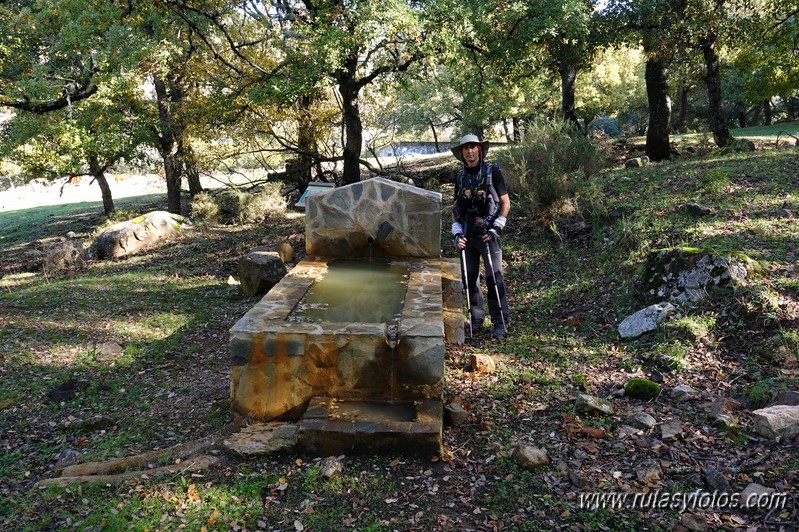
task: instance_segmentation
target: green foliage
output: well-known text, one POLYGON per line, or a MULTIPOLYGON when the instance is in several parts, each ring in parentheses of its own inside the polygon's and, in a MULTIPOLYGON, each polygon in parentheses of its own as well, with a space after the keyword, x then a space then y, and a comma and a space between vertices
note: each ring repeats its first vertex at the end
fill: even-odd
POLYGON ((722 168, 710 168, 699 175, 698 183, 701 189, 707 193, 713 195, 721 193, 730 184, 730 180, 722 168))
POLYGON ((287 206, 286 200, 280 194, 280 189, 278 184, 265 186, 260 191, 253 193, 237 190, 233 190, 228 197, 233 201, 225 206, 232 209, 232 216, 236 223, 243 224, 250 224, 261 223, 264 219, 274 216, 280 216, 285 213, 287 206))
POLYGON ((676 319, 668 321, 663 324, 663 328, 667 335, 692 342, 701 342, 710 341, 712 337, 712 332, 715 326, 715 318, 707 315, 700 315, 698 316, 682 316, 676 319))
POLYGON ((685 364, 685 359, 688 349, 684 343, 678 340, 670 340, 668 341, 657 342, 648 348, 645 353, 640 356, 641 360, 651 364, 660 369, 666 371, 681 369, 685 364))
POLYGON ((191 203, 191 216, 197 222, 208 225, 216 225, 219 221, 221 209, 219 203, 215 200, 214 196, 206 192, 193 196, 191 203))
POLYGON ((647 107, 646 92, 644 81, 644 59, 642 49, 628 46, 606 48, 600 52, 590 70, 583 75, 578 76, 576 93, 578 114, 588 122, 598 116, 608 116, 615 117, 622 113, 628 115, 647 107))
POLYGON ((538 121, 530 124, 525 132, 524 141, 505 150, 498 158, 502 163, 509 189, 528 204, 533 213, 541 216, 552 217, 577 211, 592 214, 603 200, 601 190, 594 176, 601 166, 597 151, 590 141, 570 124, 562 121, 538 121))
POLYGON ((774 398, 775 394, 773 389, 774 385, 774 382, 770 380, 761 380, 751 385, 751 386, 746 393, 746 400, 750 409, 758 409, 765 406, 774 398))
POLYGON ((753 283, 734 287, 734 299, 732 306, 736 312, 746 316, 754 317, 765 322, 774 322, 779 312, 779 295, 769 287, 759 283, 753 283))

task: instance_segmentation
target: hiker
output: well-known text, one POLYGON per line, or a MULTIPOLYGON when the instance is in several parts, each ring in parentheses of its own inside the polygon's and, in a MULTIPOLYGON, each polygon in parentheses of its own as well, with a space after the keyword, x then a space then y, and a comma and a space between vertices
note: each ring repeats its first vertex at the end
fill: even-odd
POLYGON ((502 272, 502 255, 500 235, 506 224, 510 206, 510 202, 504 178, 497 164, 484 161, 489 147, 488 141, 481 141, 478 136, 470 134, 463 137, 458 144, 450 148, 454 156, 463 163, 463 168, 456 174, 452 230, 455 245, 461 255, 461 266, 467 291, 470 316, 470 330, 472 334, 484 326, 485 313, 480 285, 480 262, 481 257, 486 274, 488 308, 494 328, 491 336, 498 339, 506 337, 509 318, 509 312, 502 272))

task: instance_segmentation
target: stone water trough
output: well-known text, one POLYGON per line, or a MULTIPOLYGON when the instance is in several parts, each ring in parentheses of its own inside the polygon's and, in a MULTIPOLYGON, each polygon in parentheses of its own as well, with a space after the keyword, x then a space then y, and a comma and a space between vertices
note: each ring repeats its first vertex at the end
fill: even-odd
POLYGON ((231 408, 235 417, 249 421, 287 421, 298 426, 297 444, 306 452, 320 454, 393 450, 418 453, 440 452, 445 341, 463 341, 463 319, 458 261, 440 258, 441 194, 380 178, 374 178, 306 198, 306 256, 281 281, 232 327, 230 333, 231 371, 231 408), (397 301, 385 301, 386 296, 367 293, 365 272, 344 288, 344 297, 329 303, 313 298, 327 276, 331 277, 340 260, 341 265, 353 261, 401 271, 397 301), (345 307, 343 313, 327 313, 335 307, 345 307), (385 308, 393 304, 395 308, 386 315, 385 308), (321 309, 316 315, 308 310, 321 309))

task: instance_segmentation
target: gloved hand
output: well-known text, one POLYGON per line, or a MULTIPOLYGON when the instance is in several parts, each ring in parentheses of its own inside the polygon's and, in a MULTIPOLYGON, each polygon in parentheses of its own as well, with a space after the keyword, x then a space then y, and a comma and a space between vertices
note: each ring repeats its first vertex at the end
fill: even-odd
POLYGON ((465 246, 465 242, 464 231, 461 223, 457 222, 453 222, 452 225, 453 242, 456 248, 461 249, 465 246))
POLYGON ((507 221, 506 217, 502 216, 498 216, 497 218, 493 220, 492 226, 492 230, 495 230, 496 233, 501 233, 505 226, 507 221))

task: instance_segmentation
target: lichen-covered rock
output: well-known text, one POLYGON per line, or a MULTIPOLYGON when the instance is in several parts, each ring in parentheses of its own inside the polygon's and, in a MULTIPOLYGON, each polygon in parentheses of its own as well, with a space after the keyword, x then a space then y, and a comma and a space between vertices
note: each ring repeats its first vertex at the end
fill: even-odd
POLYGON ((648 157, 641 157, 639 158, 633 158, 626 160, 624 164, 625 168, 638 168, 643 166, 649 162, 648 157))
POLYGON ((576 399, 575 404, 575 411, 592 414, 597 413, 607 415, 614 415, 614 410, 613 406, 609 401, 593 396, 585 394, 579 394, 576 399))
POLYGON ((99 259, 110 259, 126 257, 158 243, 177 233, 184 225, 191 224, 185 218, 179 215, 164 211, 154 211, 145 215, 123 222, 116 224, 101 234, 94 243, 92 253, 99 259))
POLYGON ((717 254, 712 251, 694 248, 676 248, 652 251, 643 265, 639 279, 635 283, 636 294, 644 301, 698 301, 707 297, 709 288, 721 287, 743 283, 758 267, 756 262, 743 254, 717 254))
POLYGON ((754 430, 759 434, 768 438, 775 438, 780 437, 784 439, 799 434, 799 406, 779 405, 753 411, 752 414, 754 418, 754 430))
POLYGON ((622 338, 633 338, 657 329, 658 325, 677 309, 671 304, 666 302, 652 305, 637 312, 625 318, 620 324, 618 328, 618 332, 622 338))
POLYGON ((644 400, 650 400, 656 398, 660 392, 660 385, 647 379, 641 378, 632 378, 625 385, 625 394, 628 396, 644 400))

